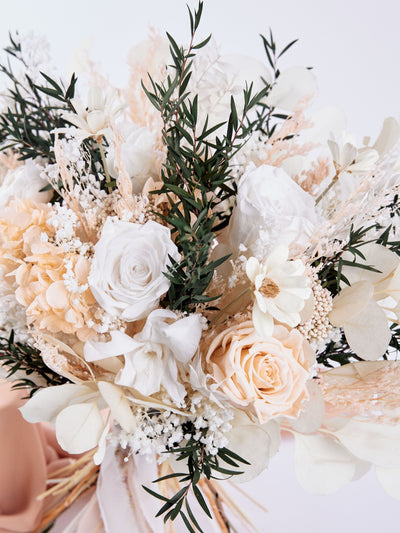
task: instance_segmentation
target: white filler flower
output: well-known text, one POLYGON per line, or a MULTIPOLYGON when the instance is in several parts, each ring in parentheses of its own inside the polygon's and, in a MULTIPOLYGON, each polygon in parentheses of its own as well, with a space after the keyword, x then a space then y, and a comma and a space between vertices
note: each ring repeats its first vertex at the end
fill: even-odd
POLYGON ((299 260, 288 261, 289 249, 285 246, 277 246, 264 263, 260 263, 256 258, 250 257, 246 264, 246 273, 254 287, 254 303, 252 316, 255 329, 262 336, 271 336, 273 332, 274 319, 291 327, 297 326, 300 322, 300 311, 304 308, 305 302, 311 295, 310 280, 304 274, 305 265, 299 260))
POLYGON ((108 218, 103 228, 101 236, 98 242, 94 247, 95 251, 89 279, 89 285, 94 297, 102 308, 112 316, 117 316, 126 321, 133 321, 144 318, 157 306, 161 297, 168 291, 170 283, 164 274, 171 263, 169 256, 178 261, 180 257, 178 250, 171 238, 169 229, 153 221, 149 221, 143 225, 115 220, 108 218))

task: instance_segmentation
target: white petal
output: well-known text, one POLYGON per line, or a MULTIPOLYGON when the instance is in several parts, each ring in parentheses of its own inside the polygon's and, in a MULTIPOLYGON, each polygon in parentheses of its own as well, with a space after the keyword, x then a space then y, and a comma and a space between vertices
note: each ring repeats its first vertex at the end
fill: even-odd
POLYGON ((90 403, 83 403, 72 405, 62 410, 56 418, 56 435, 59 443, 63 449, 72 454, 78 454, 93 449, 98 443, 104 430, 104 423, 100 412, 95 402, 90 403))
POLYGON ((366 281, 360 281, 349 287, 345 287, 333 300, 333 308, 329 315, 329 319, 332 325, 336 327, 339 327, 351 320, 366 308, 370 301, 373 295, 373 288, 372 284, 366 281))
POLYGON ((400 137, 400 126, 397 120, 393 117, 389 117, 384 120, 381 132, 380 132, 379 136, 374 145, 375 150, 377 150, 380 156, 381 156, 392 148, 396 143, 400 137))
POLYGON ((383 356, 387 349, 392 335, 387 320, 386 315, 376 302, 371 301, 363 311, 344 324, 343 329, 348 343, 352 350, 360 357, 369 361, 373 361, 383 356))
MULTIPOLYGON (((344 266, 342 270, 343 275, 348 279, 351 285, 358 281, 362 280, 369 281, 373 283, 377 283, 389 275, 392 271, 396 269, 399 263, 398 255, 387 248, 379 244, 373 243, 368 243, 360 248, 361 253, 365 256, 365 260, 358 257, 356 263, 371 266, 380 272, 375 272, 361 268, 356 267, 344 266)), ((353 261, 353 255, 349 252, 345 252, 343 255, 343 259, 353 261)))
POLYGON ((295 470, 297 479, 304 489, 314 494, 320 494, 325 495, 333 493, 351 482, 354 476, 356 468, 356 463, 355 459, 351 453, 338 443, 333 440, 322 435, 309 435, 295 434, 295 470))
POLYGON ((111 415, 109 414, 105 423, 103 431, 98 442, 98 448, 96 452, 93 457, 94 464, 99 465, 103 462, 106 453, 107 441, 107 436, 110 430, 110 423, 111 415))
MULTIPOLYGON (((250 481, 256 477, 264 470, 268 467, 269 461, 272 454, 272 448, 275 448, 275 443, 273 444, 270 435, 260 426, 256 424, 252 424, 249 420, 247 425, 235 425, 227 435, 228 443, 227 448, 231 450, 250 463, 250 465, 239 463, 239 469, 244 472, 243 474, 235 475, 232 480, 239 483, 250 481)), ((229 465, 223 465, 229 469, 229 465)))
POLYGON ((111 331, 111 341, 106 342, 86 341, 84 348, 84 354, 85 360, 89 362, 96 361, 116 356, 122 355, 131 351, 137 347, 138 343, 124 333, 119 331, 111 331))
POLYGON ((321 426, 324 420, 325 414, 325 407, 323 395, 319 386, 314 380, 310 380, 307 384, 309 395, 309 400, 304 405, 304 411, 301 412, 297 419, 290 421, 291 428, 300 433, 312 433, 318 430, 321 426))
POLYGON ((38 391, 20 410, 23 416, 28 422, 35 423, 44 421, 53 422, 60 411, 70 404, 81 402, 84 397, 90 397, 95 394, 92 389, 85 385, 67 384, 58 386, 45 388, 38 391))
POLYGON ((257 302, 254 302, 252 313, 252 318, 254 327, 259 335, 262 337, 271 337, 273 332, 274 323, 272 317, 268 314, 263 313, 260 309, 257 302))
POLYGON ((387 425, 351 419, 341 428, 335 432, 335 435, 349 451, 361 459, 383 467, 400 467, 400 425, 387 425))
POLYGON ((388 468, 376 467, 376 473, 379 481, 386 492, 390 496, 397 500, 400 500, 400 467, 394 468, 388 468))
POLYGON ((260 268, 260 265, 258 260, 254 257, 250 257, 246 263, 246 273, 249 279, 253 284, 255 280, 255 278, 259 272, 260 268))
POLYGON ((108 406, 110 407, 112 416, 127 433, 133 433, 136 427, 136 422, 129 404, 125 397, 122 389, 108 382, 100 381, 98 385, 99 390, 108 406))
POLYGON ((282 262, 283 263, 288 260, 289 250, 287 246, 281 245, 277 245, 272 251, 265 262, 265 267, 268 272, 277 267, 279 271, 282 266, 282 262))
POLYGON ((165 330, 167 340, 166 344, 170 349, 177 360, 185 363, 189 362, 195 354, 198 348, 202 332, 201 316, 198 314, 193 314, 176 321, 176 322, 167 326, 165 330))

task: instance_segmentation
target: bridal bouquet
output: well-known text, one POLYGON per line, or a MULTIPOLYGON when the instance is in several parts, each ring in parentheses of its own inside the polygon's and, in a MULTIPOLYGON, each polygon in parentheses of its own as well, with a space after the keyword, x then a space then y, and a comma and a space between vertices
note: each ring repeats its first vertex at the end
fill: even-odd
POLYGON ((373 464, 384 490, 400 500, 400 366, 396 359, 400 343, 400 194, 399 123, 387 117, 376 141, 365 138, 361 147, 345 130, 341 114, 331 109, 309 110, 317 88, 312 70, 298 67, 279 70, 280 59, 294 43, 279 49, 271 33, 262 39, 266 54, 265 64, 247 57, 222 55, 212 38, 197 39, 203 2, 189 14, 189 44, 182 48, 169 33, 165 39, 155 33, 129 53, 130 78, 128 88, 115 90, 88 59, 82 81, 58 79, 46 46, 34 36, 12 35, 0 68, 9 86, 2 94, 0 121, 0 254, 1 372, 19 388, 28 389, 22 413, 27 422, 52 422, 60 446, 74 456, 70 466, 47 481, 53 504, 39 526, 46 529, 68 505, 94 487, 93 495, 106 532, 137 531, 210 531, 204 517, 214 518, 218 531, 230 531, 232 519, 251 524, 225 488, 256 477, 279 449, 281 434, 294 435, 296 475, 310 492, 329 494, 364 474, 373 464))

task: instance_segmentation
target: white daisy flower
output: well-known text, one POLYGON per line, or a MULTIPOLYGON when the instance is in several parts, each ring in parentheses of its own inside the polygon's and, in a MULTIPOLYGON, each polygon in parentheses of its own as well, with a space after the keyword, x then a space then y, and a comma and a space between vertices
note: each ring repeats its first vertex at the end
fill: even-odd
POLYGON ((285 246, 279 246, 274 249, 265 262, 261 263, 254 257, 249 258, 246 264, 246 273, 253 285, 254 303, 252 316, 255 329, 261 336, 272 336, 274 320, 295 327, 300 323, 300 312, 304 307, 306 300, 311 296, 310 279, 304 275, 305 265, 299 260, 288 260, 289 249, 285 246))

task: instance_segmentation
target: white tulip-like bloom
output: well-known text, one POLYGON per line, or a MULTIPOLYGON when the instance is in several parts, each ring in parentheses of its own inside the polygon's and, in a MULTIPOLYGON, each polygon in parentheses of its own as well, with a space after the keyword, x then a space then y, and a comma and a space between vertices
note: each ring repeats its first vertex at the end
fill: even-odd
MULTIPOLYGON (((365 258, 357 258, 357 264, 372 266, 377 271, 373 271, 360 267, 344 266, 341 273, 349 280, 350 286, 345 286, 333 300, 333 308, 329 316, 330 321, 334 326, 342 327, 350 348, 359 356, 367 360, 376 360, 386 352, 392 335, 387 317, 383 308, 383 302, 387 297, 398 303, 400 299, 400 260, 396 254, 383 246, 375 243, 370 243, 362 246, 361 250, 365 258)), ((352 260, 352 255, 346 251, 343 255, 344 260, 352 260)))
POLYGON ((171 239, 169 229, 153 221, 148 221, 144 225, 116 220, 108 218, 103 228, 100 239, 94 248, 95 252, 88 281, 93 295, 100 306, 108 313, 113 316, 117 316, 126 321, 134 321, 144 318, 157 307, 160 299, 169 289, 170 283, 164 274, 171 263, 170 257, 177 261, 181 258, 178 249, 171 239))
POLYGON ((116 95, 116 91, 110 91, 105 95, 100 87, 91 87, 88 92, 87 107, 78 98, 73 98, 71 102, 75 109, 76 113, 70 112, 63 113, 63 118, 78 128, 79 132, 79 136, 82 140, 89 137, 95 138, 96 140, 106 134, 111 122, 120 112, 123 107, 115 105, 116 95))
POLYGON ((200 315, 194 314, 178 319, 175 313, 166 309, 157 309, 149 315, 142 331, 132 338, 124 333, 117 331, 111 332, 112 341, 106 343, 90 341, 86 342, 84 353, 87 361, 95 361, 114 356, 124 355, 125 365, 116 378, 116 384, 134 388, 142 394, 148 396, 159 392, 162 386, 178 406, 182 402, 186 394, 185 387, 178 380, 178 365, 189 363, 197 351, 201 336, 202 328, 200 315))
POLYGON ((253 285, 254 302, 252 315, 254 327, 259 335, 266 337, 273 335, 274 319, 291 327, 297 326, 300 322, 300 312, 304 307, 306 300, 311 296, 310 279, 304 275, 305 266, 300 260, 288 261, 288 248, 284 246, 277 246, 264 262, 260 263, 256 258, 252 257, 246 262, 246 273, 253 285))

